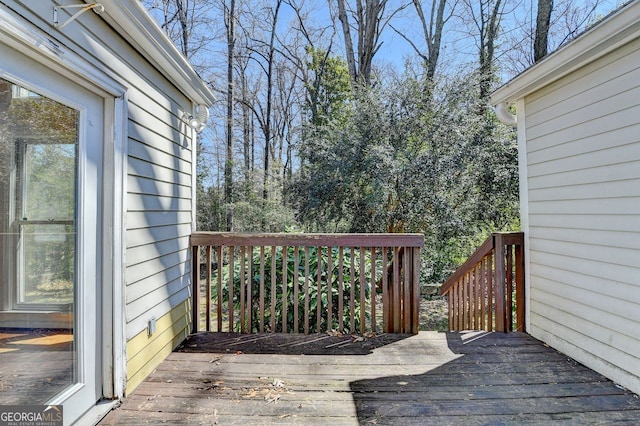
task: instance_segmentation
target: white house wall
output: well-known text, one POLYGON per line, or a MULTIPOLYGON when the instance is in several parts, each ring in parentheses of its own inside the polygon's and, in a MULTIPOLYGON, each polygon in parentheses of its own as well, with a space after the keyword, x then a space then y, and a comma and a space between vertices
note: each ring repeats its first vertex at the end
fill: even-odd
POLYGON ((530 333, 636 392, 640 392, 640 43, 637 39, 602 58, 525 97, 526 143, 530 269, 530 333))

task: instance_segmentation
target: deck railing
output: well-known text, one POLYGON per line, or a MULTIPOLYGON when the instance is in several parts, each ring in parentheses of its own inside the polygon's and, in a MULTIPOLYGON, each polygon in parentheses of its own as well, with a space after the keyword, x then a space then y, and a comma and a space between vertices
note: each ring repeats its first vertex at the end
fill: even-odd
POLYGON ((420 249, 424 243, 422 234, 251 234, 198 232, 191 235, 193 267, 193 328, 218 331, 307 333, 331 331, 363 334, 380 330, 392 333, 417 333, 419 325, 419 279, 420 249))
POLYGON ((468 330, 509 331, 525 331, 524 310, 525 297, 524 290, 524 237, 522 233, 493 233, 476 251, 441 287, 441 294, 448 296, 449 314, 449 330, 454 331, 468 330))

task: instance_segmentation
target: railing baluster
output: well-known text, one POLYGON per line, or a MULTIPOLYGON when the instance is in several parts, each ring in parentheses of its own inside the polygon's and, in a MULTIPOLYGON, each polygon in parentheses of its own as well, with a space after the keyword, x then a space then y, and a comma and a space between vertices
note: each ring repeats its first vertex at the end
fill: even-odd
POLYGON ((333 330, 333 316, 332 312, 333 308, 332 303, 332 279, 332 267, 333 269, 332 261, 333 251, 332 247, 327 247, 327 280, 326 278, 327 286, 327 331, 333 330))
POLYGON ((482 283, 480 279, 480 269, 481 263, 478 263, 474 269, 474 279, 476 290, 474 294, 475 298, 474 302, 475 304, 475 328, 479 330, 483 329, 482 322, 483 324, 482 313, 482 301, 481 297, 482 293, 482 283))
POLYGON ((229 265, 229 271, 228 292, 229 296, 228 307, 228 316, 229 330, 230 332, 234 331, 234 296, 235 292, 234 277, 234 270, 235 246, 228 246, 229 265))
POLYGON ((360 301, 360 331, 363 335, 365 331, 366 321, 366 293, 365 270, 365 248, 360 246, 359 251, 359 279, 360 301))
POLYGON ((217 331, 220 332, 222 331, 223 321, 222 311, 223 301, 223 283, 222 279, 224 262, 223 261, 223 246, 220 244, 217 248, 217 271, 218 275, 217 286, 217 307, 216 311, 217 317, 217 331))
POLYGON ((473 323, 474 317, 473 319, 474 312, 472 312, 472 308, 474 300, 474 296, 473 291, 474 287, 473 276, 473 270, 470 270, 467 275, 467 300, 469 312, 468 319, 468 323, 467 328, 471 330, 475 328, 473 323))
POLYGON ((406 246, 403 250, 402 287, 403 294, 402 301, 403 310, 402 308, 402 333, 408 333, 411 327, 410 320, 411 322, 411 288, 409 284, 411 281, 411 254, 406 246))
POLYGON ((205 304, 206 311, 205 312, 205 331, 211 331, 211 297, 212 275, 212 253, 211 246, 207 245, 206 248, 206 274, 205 286, 206 284, 205 295, 206 299, 205 304))
POLYGON ((481 308, 480 317, 480 330, 486 330, 485 325, 486 327, 486 257, 481 260, 479 267, 479 272, 480 294, 480 310, 481 308))
POLYGON ((469 311, 468 299, 469 279, 468 271, 464 276, 463 286, 462 305, 462 311, 463 315, 462 328, 464 330, 469 329, 468 313, 469 311))
POLYGON ((393 300, 392 304, 393 314, 393 333, 400 333, 401 307, 400 303, 401 299, 400 286, 401 273, 400 269, 401 247, 394 247, 393 270, 393 300))
POLYGON ((322 270, 323 272, 322 264, 323 252, 322 247, 318 246, 317 249, 317 277, 316 286, 317 290, 316 297, 317 308, 316 317, 316 332, 321 333, 322 309, 322 297, 321 299, 322 291, 322 270))
POLYGON ((246 277, 245 275, 246 251, 246 247, 243 245, 240 250, 240 290, 239 288, 240 296, 240 310, 239 314, 240 326, 240 332, 245 334, 245 328, 246 320, 245 315, 246 311, 245 302, 245 281, 246 277))
POLYGON ((371 275, 370 284, 371 314, 371 329, 372 333, 376 333, 376 297, 377 293, 376 278, 376 247, 371 247, 371 275))
POLYGON ((253 294, 253 246, 248 246, 248 268, 247 273, 248 277, 247 292, 248 321, 247 333, 251 333, 253 330, 253 302, 252 298, 253 294))
POLYGON ((458 289, 458 325, 456 330, 464 330, 464 323, 463 321, 464 317, 463 313, 464 311, 463 296, 464 290, 464 276, 459 278, 458 289))
POLYGON ((277 275, 277 247, 272 245, 271 250, 271 279, 270 302, 270 331, 275 333, 276 327, 276 313, 277 291, 276 283, 277 275))
POLYGON ((264 313, 265 305, 265 247, 260 245, 260 267, 259 300, 259 330, 261 333, 264 332, 264 323, 265 317, 264 313))
POLYGON ((282 332, 285 333, 287 332, 287 315, 288 281, 287 277, 288 267, 288 250, 287 246, 283 246, 282 249, 282 332))
POLYGON ((193 283, 192 294, 192 332, 198 332, 200 323, 200 252, 200 246, 192 246, 192 279, 193 283))
POLYGON ((356 287, 355 278, 355 251, 354 247, 350 247, 350 327, 349 332, 354 334, 355 328, 355 285, 356 287))
POLYGON ((516 299, 517 315, 516 322, 517 326, 516 331, 525 331, 525 295, 524 270, 524 247, 519 243, 515 248, 516 281, 516 299))
POLYGON ((513 245, 506 245, 506 290, 505 294, 506 310, 506 321, 507 331, 513 331, 513 312, 512 314, 513 300, 513 245))
POLYGON ((448 321, 449 331, 453 331, 455 329, 454 322, 454 296, 453 298, 454 291, 449 290, 446 295, 448 306, 448 321))
POLYGON ((294 295, 293 293, 294 303, 294 325, 294 333, 299 333, 299 285, 298 281, 299 273, 299 246, 296 245, 294 248, 294 266, 293 285, 294 295))
POLYGON ((344 332, 344 270, 343 272, 344 264, 344 249, 341 245, 339 248, 338 267, 338 331, 342 333, 344 332))
POLYGON ((501 235, 497 234, 494 236, 495 258, 495 278, 494 289, 495 309, 496 317, 495 321, 496 331, 507 332, 505 305, 505 262, 504 243, 501 235))
POLYGON ((390 304, 388 282, 388 252, 387 247, 381 247, 382 269, 382 294, 383 316, 383 332, 391 332, 390 319, 390 304))
POLYGON ((487 318, 488 322, 487 327, 489 330, 493 330, 493 326, 495 323, 494 317, 495 311, 495 303, 493 287, 494 279, 494 271, 493 254, 489 253, 487 256, 487 268, 488 266, 487 275, 487 313, 488 317, 487 318))
POLYGON ((310 266, 309 261, 310 249, 307 245, 304 249, 305 255, 305 274, 304 287, 305 299, 304 306, 304 332, 307 336, 309 333, 309 315, 310 317, 309 309, 310 311, 309 302, 309 288, 310 266))
POLYGON ((417 334, 419 333, 420 295, 420 287, 419 283, 420 277, 420 247, 415 247, 409 250, 411 250, 413 262, 412 275, 411 282, 413 283, 411 286, 411 290, 413 294, 413 301, 411 311, 413 325, 410 333, 417 334))

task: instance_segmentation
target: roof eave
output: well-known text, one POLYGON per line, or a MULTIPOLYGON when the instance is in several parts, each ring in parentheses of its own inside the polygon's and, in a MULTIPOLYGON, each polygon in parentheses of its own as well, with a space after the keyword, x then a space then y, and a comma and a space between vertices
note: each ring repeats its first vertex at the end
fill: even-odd
POLYGON ((210 107, 215 99, 214 95, 169 38, 159 27, 150 15, 138 1, 124 0, 99 0, 106 10, 100 15, 165 76, 177 86, 192 102, 210 107))
POLYGON ((599 58, 611 51, 635 39, 640 37, 640 1, 635 1, 623 7, 611 16, 582 35, 534 65, 496 90, 491 96, 492 105, 497 105, 503 103, 510 104, 557 80, 599 58))

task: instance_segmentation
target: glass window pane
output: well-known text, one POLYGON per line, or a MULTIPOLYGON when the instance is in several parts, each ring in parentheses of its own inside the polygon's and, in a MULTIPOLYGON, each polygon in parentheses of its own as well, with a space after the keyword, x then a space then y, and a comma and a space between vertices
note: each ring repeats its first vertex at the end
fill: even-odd
POLYGON ((75 162, 76 158, 75 145, 71 144, 52 144, 26 144, 25 149, 24 180, 24 215, 23 220, 73 220, 75 208, 75 162))
POLYGON ((72 226, 68 225, 28 224, 22 226, 22 232, 21 241, 23 245, 21 258, 24 263, 21 268, 24 273, 24 281, 23 292, 20 302, 25 303, 54 304, 71 304, 73 300, 74 277, 75 265, 75 233, 72 226))
POLYGON ((77 336, 74 332, 75 317, 77 236, 77 148, 79 111, 8 81, 0 79, 0 359, 0 404, 42 404, 77 382, 77 336))

